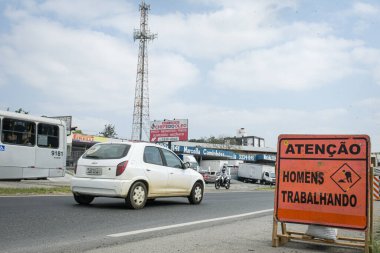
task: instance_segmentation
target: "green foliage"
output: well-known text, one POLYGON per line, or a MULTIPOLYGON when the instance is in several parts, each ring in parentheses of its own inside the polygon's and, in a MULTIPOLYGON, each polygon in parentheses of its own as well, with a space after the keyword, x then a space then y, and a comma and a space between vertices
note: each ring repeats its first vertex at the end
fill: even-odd
POLYGON ((206 138, 208 137, 202 137, 198 139, 191 139, 188 141, 193 142, 205 143, 218 144, 223 144, 225 143, 224 138, 226 137, 222 136, 217 137, 213 136, 209 136, 211 137, 206 138))
POLYGON ((46 194, 62 194, 71 193, 71 190, 69 186, 63 186, 61 187, 50 187, 42 188, 44 187, 36 188, 0 188, 0 195, 27 195, 46 194))
POLYGON ((110 124, 106 124, 103 131, 98 134, 100 134, 105 137, 110 138, 116 138, 117 136, 117 134, 115 130, 115 126, 110 124))
POLYGON ((72 133, 79 134, 83 134, 82 130, 79 129, 77 130, 72 131, 72 133))
POLYGON ((16 113, 27 114, 28 114, 30 113, 26 111, 21 108, 17 109, 19 110, 15 110, 16 113))

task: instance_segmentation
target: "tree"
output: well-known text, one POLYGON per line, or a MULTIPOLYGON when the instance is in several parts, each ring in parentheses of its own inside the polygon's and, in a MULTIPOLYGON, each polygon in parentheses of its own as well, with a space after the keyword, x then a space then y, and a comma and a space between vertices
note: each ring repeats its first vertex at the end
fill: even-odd
POLYGON ((16 113, 28 114, 30 113, 26 111, 21 108, 17 109, 19 110, 15 110, 16 113))
POLYGON ((226 137, 220 136, 218 137, 212 136, 208 137, 202 137, 198 139, 190 139, 189 142, 197 142, 204 143, 219 144, 223 144, 225 143, 224 138, 226 137))
POLYGON ((105 137, 109 138, 113 138, 117 137, 117 134, 115 130, 115 126, 111 124, 106 124, 103 131, 98 134, 100 134, 104 136, 105 137))

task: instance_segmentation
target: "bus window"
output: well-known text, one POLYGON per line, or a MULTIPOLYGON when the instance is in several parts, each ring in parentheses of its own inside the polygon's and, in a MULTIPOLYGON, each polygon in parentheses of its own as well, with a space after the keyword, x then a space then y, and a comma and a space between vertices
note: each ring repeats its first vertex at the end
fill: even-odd
POLYGON ((26 121, 14 119, 4 118, 3 123, 1 139, 2 142, 5 143, 20 145, 34 146, 35 144, 35 123, 33 122, 26 121))
POLYGON ((41 123, 39 124, 38 125, 38 138, 37 145, 40 147, 54 148, 58 148, 59 146, 59 127, 55 125, 45 124, 41 123))

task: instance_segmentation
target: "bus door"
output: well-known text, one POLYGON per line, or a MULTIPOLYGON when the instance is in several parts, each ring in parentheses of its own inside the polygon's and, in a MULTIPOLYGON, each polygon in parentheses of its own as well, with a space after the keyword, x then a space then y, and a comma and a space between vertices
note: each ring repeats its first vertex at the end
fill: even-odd
POLYGON ((35 151, 34 147, 35 143, 35 131, 36 125, 34 122, 23 120, 8 118, 3 118, 2 123, 1 139, 0 164, 1 173, 0 177, 4 179, 16 179, 25 178, 24 174, 28 175, 30 170, 33 170, 35 166, 35 151))
POLYGON ((65 130, 64 126, 60 125, 49 124, 43 123, 38 123, 37 130, 36 162, 36 167, 44 173, 45 177, 55 177, 64 176, 66 163, 66 152, 64 152, 66 148, 66 140, 63 138, 66 138, 65 130))

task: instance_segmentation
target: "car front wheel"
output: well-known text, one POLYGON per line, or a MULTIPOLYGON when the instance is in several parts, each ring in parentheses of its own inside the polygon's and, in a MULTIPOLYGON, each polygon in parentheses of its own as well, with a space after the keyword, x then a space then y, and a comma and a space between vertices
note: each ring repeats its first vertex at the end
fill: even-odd
POLYGON ((147 201, 147 197, 148 193, 147 194, 147 189, 144 183, 140 182, 135 182, 131 187, 127 197, 125 200, 127 207, 131 208, 132 209, 140 209, 144 207, 147 201))
POLYGON ((190 203, 193 204, 200 204, 203 198, 203 187, 202 183, 198 182, 196 182, 193 187, 190 196, 188 198, 190 203))

